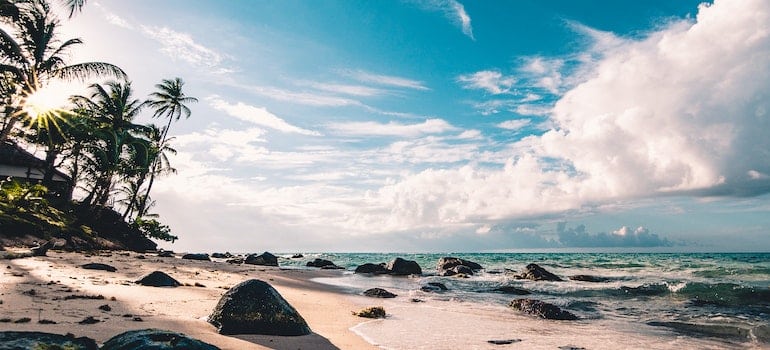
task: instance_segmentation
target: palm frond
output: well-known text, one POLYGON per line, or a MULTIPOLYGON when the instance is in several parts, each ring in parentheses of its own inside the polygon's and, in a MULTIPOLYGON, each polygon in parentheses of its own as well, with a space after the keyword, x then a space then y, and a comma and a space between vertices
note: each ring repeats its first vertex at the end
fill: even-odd
POLYGON ((87 0, 62 0, 63 3, 68 7, 70 12, 69 14, 69 18, 71 18, 74 16, 75 12, 82 12, 82 8, 85 4, 87 0))
POLYGON ((53 73, 56 77, 67 80, 75 80, 84 81, 87 79, 97 77, 109 76, 124 80, 128 78, 127 74, 120 68, 112 64, 101 62, 87 62, 66 66, 58 69, 53 73))

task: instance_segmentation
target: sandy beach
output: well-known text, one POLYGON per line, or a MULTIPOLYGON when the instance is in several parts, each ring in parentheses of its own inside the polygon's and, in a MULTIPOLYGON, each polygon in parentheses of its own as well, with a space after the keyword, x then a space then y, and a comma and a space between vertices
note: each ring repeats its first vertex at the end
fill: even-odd
POLYGON ((0 324, 3 330, 36 331, 89 337, 101 343, 118 334, 128 330, 154 328, 177 331, 224 349, 376 349, 349 329, 364 321, 350 312, 374 304, 363 297, 342 294, 332 286, 312 282, 311 278, 334 276, 334 271, 287 270, 276 267, 230 264, 219 262, 184 260, 177 257, 161 258, 151 254, 140 254, 132 252, 103 252, 94 255, 68 252, 50 251, 46 257, 33 257, 3 261, 3 274, 0 280, 0 315, 6 322, 0 324), (217 333, 216 328, 205 321, 227 288, 249 279, 259 279, 269 283, 304 317, 314 333, 306 336, 274 336, 252 335, 224 336, 217 333), (185 285, 177 288, 141 286, 133 282, 156 270, 165 272, 185 285), (79 266, 87 263, 103 263, 118 268, 116 272, 83 269, 79 266), (92 324, 79 323, 90 316, 99 321, 92 324), (14 323, 29 317, 28 323, 14 323))

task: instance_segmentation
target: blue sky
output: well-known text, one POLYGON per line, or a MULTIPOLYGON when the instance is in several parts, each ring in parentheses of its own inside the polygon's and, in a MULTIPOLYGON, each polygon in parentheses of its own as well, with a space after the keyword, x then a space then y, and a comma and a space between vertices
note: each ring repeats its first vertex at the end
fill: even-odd
POLYGON ((430 0, 398 1, 100 1, 89 1, 83 12, 65 23, 66 37, 82 37, 86 43, 72 56, 73 61, 102 60, 124 67, 140 95, 146 95, 161 78, 184 77, 188 93, 199 98, 190 119, 173 124, 176 175, 159 180, 153 196, 162 219, 182 238, 171 249, 250 251, 473 251, 620 246, 640 250, 770 250, 770 175, 770 141, 766 138, 770 116, 770 4, 765 1, 622 1, 481 1, 430 0), (564 232, 581 233, 568 240, 564 232))

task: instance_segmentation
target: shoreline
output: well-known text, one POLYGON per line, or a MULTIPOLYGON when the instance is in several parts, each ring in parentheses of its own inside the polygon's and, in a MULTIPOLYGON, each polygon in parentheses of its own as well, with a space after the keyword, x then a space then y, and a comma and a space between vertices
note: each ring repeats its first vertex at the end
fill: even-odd
POLYGON ((36 331, 89 337, 101 343, 127 330, 154 328, 175 331, 225 349, 378 349, 349 329, 367 320, 350 314, 369 304, 364 297, 345 294, 340 288, 311 281, 318 277, 334 277, 338 272, 321 270, 316 271, 251 265, 235 265, 224 263, 159 257, 131 252, 118 251, 89 254, 55 251, 49 251, 48 256, 4 260, 3 278, 0 282, 0 314, 11 322, 0 323, 4 331, 36 331), (205 320, 228 288, 251 278, 260 279, 270 284, 294 307, 307 322, 313 333, 307 336, 221 335, 205 320), (155 270, 163 271, 181 282, 184 286, 174 288, 141 286, 132 282, 155 270), (118 268, 116 272, 83 269, 79 266, 87 263, 104 263, 118 268), (82 325, 77 323, 90 316, 100 321, 94 324, 82 325), (26 317, 32 319, 26 323, 13 323, 26 317), (109 311, 99 310, 101 305, 109 305, 109 311), (40 324, 40 320, 52 321, 56 324, 40 324))

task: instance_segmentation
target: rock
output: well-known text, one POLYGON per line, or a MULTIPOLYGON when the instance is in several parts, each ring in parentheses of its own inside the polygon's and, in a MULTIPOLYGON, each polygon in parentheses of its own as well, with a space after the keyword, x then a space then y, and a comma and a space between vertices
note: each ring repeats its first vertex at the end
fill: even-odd
POLYGON ((47 241, 42 244, 38 244, 37 246, 30 249, 31 250, 32 256, 46 256, 47 252, 47 251, 55 246, 55 242, 52 240, 48 240, 50 241, 47 241))
POLYGON ((111 272, 116 272, 118 269, 114 267, 106 264, 98 263, 88 263, 80 266, 84 269, 101 270, 111 272))
POLYGON ((506 294, 522 295, 526 295, 531 294, 531 292, 527 290, 519 288, 512 286, 502 286, 491 290, 493 291, 491 292, 498 292, 506 294))
POLYGON ((316 267, 321 268, 325 266, 336 266, 333 262, 328 260, 316 258, 313 261, 307 262, 306 266, 311 267, 316 267))
POLYGON ((106 304, 99 306, 98 309, 103 311, 108 312, 112 310, 112 308, 107 304, 106 304))
POLYGON ((353 315, 366 318, 384 318, 386 317, 386 313, 383 307, 377 306, 373 307, 371 307, 363 309, 362 310, 357 312, 353 312, 353 315))
POLYGON ((414 261, 406 260, 398 257, 388 262, 385 267, 388 271, 389 274, 396 275, 418 275, 422 274, 422 270, 418 263, 414 261))
POLYGON ((195 253, 192 253, 188 254, 183 254, 182 259, 196 260, 203 261, 210 261, 210 258, 208 254, 202 253, 203 254, 195 253))
POLYGON ((563 310, 557 306, 552 304, 533 299, 517 299, 512 301, 509 305, 513 309, 532 315, 538 316, 545 319, 558 320, 578 320, 577 316, 567 311, 563 310))
POLYGON ((176 287, 182 284, 176 280, 168 275, 160 271, 155 271, 135 282, 144 286, 163 287, 176 287))
POLYGON ((527 279, 537 281, 562 281, 562 279, 552 273, 548 271, 536 264, 533 263, 526 266, 524 270, 521 274, 515 276, 515 278, 522 279, 527 279))
POLYGON ((102 322, 92 316, 87 316, 87 317, 77 323, 84 325, 88 325, 97 323, 102 322))
POLYGON ((379 298, 395 298, 397 295, 390 292, 384 289, 380 288, 372 288, 367 290, 363 293, 365 296, 379 298))
POLYGON ((219 348, 210 344, 188 337, 183 334, 164 330, 154 329, 146 329, 142 330, 135 330, 122 333, 110 339, 102 346, 101 350, 129 350, 136 349, 159 350, 219 350, 219 348))
POLYGON ((63 335, 40 332, 10 331, 0 332, 0 350, 38 349, 57 349, 80 350, 97 350, 98 346, 93 339, 84 337, 75 338, 72 334, 63 335))
POLYGON ((571 280, 598 283, 602 282, 606 282, 610 280, 609 278, 597 276, 587 275, 575 275, 567 277, 571 280))
POLYGON ((295 254, 291 256, 291 259, 297 259, 302 258, 305 256, 302 254, 295 254))
POLYGON ((267 266, 278 266, 278 261, 276 256, 268 252, 263 252, 265 253, 259 255, 251 254, 247 256, 244 262, 246 264, 258 265, 267 266))
POLYGON ((227 252, 223 253, 214 253, 210 256, 214 258, 225 259, 233 258, 234 257, 231 253, 227 252))
POLYGON ((159 251, 157 254, 158 257, 175 257, 175 255, 173 251, 167 251, 163 250, 165 251, 159 251))
POLYGON ((421 287, 421 290, 425 292, 439 292, 448 290, 448 289, 443 283, 435 282, 428 282, 426 286, 421 287))
POLYGON ((384 274, 388 273, 388 271, 385 267, 385 263, 378 264, 366 263, 364 264, 359 266, 355 269, 354 273, 361 273, 380 274, 384 274))
POLYGON ((506 339, 504 340, 488 340, 487 342, 494 345, 506 345, 515 343, 523 341, 520 339, 506 339))
POLYGON ((226 260, 227 263, 234 264, 242 264, 244 263, 244 259, 242 258, 234 258, 226 260))
POLYGON ((338 266, 334 265, 327 265, 320 268, 323 270, 338 270, 345 269, 345 267, 338 266))
POLYGON ((438 275, 443 276, 451 276, 459 273, 463 273, 467 275, 472 275, 476 271, 483 269, 483 268, 480 264, 470 261, 454 257, 443 257, 438 260, 437 267, 438 275))
POLYGON ((231 288, 224 294, 207 321, 217 327, 220 334, 256 334, 294 336, 311 334, 311 331, 306 322, 297 312, 272 286, 261 280, 252 279, 243 282, 231 288))

